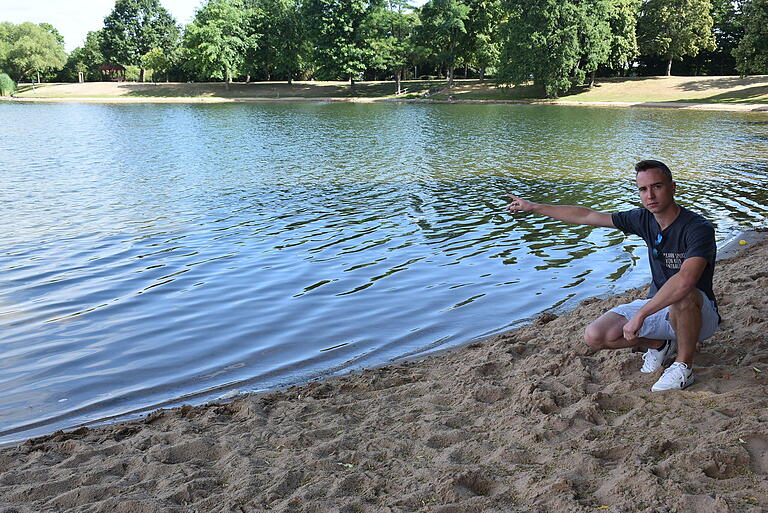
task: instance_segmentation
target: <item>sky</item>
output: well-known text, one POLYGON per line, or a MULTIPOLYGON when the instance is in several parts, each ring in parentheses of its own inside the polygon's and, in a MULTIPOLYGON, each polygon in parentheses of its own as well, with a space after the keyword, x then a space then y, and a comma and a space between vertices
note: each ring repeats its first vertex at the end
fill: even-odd
MULTIPOLYGON (((54 26, 64 37, 66 51, 70 52, 75 48, 82 45, 88 32, 101 29, 103 25, 103 19, 110 13, 114 6, 114 0, 22 0, 18 1, 6 0, 0 0, 0 22, 9 21, 17 24, 27 21, 35 23, 47 22, 54 26)), ((160 0, 161 4, 167 9, 179 24, 187 24, 191 22, 198 7, 202 4, 202 0, 160 0)))

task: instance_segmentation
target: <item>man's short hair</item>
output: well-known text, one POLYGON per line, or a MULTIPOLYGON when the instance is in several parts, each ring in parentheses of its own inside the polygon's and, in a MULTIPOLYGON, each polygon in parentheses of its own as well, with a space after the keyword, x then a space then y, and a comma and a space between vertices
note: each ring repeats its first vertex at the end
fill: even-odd
POLYGON ((661 170, 664 175, 671 181, 673 180, 671 171, 667 165, 660 161, 654 160, 643 160, 635 164, 636 175, 641 172, 651 169, 657 169, 661 170))

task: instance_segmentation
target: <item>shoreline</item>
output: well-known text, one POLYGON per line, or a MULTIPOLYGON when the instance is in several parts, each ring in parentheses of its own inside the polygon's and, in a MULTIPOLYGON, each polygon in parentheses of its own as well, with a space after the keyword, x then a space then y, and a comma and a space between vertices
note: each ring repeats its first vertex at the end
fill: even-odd
MULTIPOLYGON (((0 442, 0 450, 23 444, 32 439, 49 436, 53 432, 69 432, 83 428, 89 428, 133 421, 157 411, 170 410, 181 407, 199 406, 204 404, 225 403, 245 395, 259 395, 283 391, 289 388, 302 386, 359 373, 362 369, 346 373, 326 375, 288 384, 259 392, 242 392, 238 390, 231 390, 217 397, 215 392, 208 390, 190 393, 181 397, 92 420, 52 430, 46 433, 26 437, 13 441, 0 442), (209 398, 200 402, 199 398, 209 398)), ((475 343, 482 343, 495 337, 504 335, 531 324, 543 316, 566 315, 578 306, 573 304, 569 307, 544 310, 529 318, 525 318, 514 322, 515 327, 504 331, 496 330, 489 334, 469 339, 456 346, 450 346, 419 356, 395 359, 389 362, 370 366, 363 370, 373 370, 402 362, 417 362, 430 357, 459 349, 475 343)), ((768 240, 768 230, 733 231, 718 247, 717 261, 736 257, 748 246, 768 240), (742 239, 746 245, 738 244, 742 239)), ((608 299, 618 294, 607 296, 596 296, 585 300, 608 299)), ((3 434, 7 435, 15 434, 12 430, 3 434)), ((14 431, 22 434, 26 429, 14 431)), ((628 289, 617 294, 628 293, 628 289)))
POLYGON ((695 511, 759 513, 768 507, 768 344, 766 340, 768 301, 761 292, 768 284, 768 273, 761 271, 768 254, 768 232, 738 232, 721 247, 714 287, 725 319, 719 331, 701 346, 695 368, 697 382, 683 392, 652 393, 648 390, 658 375, 639 374, 639 357, 627 350, 589 354, 580 338, 585 325, 605 309, 644 295, 645 287, 602 299, 590 298, 563 315, 544 314, 529 325, 436 354, 266 393, 240 395, 230 401, 160 410, 140 418, 55 433, 0 449, 0 508, 13 507, 21 513, 59 509, 78 511, 276 511, 295 512, 334 511, 462 513, 472 511, 593 511, 597 509, 626 512, 695 511))
POLYGON ((237 98, 215 97, 199 97, 195 98, 185 97, 64 97, 0 97, 0 100, 23 103, 120 103, 124 104, 143 103, 203 103, 207 104, 218 103, 292 102, 382 103, 423 103, 446 104, 489 104, 546 105, 623 108, 647 108, 693 110, 768 113, 768 104, 744 103, 733 104, 729 103, 683 102, 624 102, 561 100, 518 100, 466 99, 442 100, 422 98, 335 97, 283 97, 279 98, 261 97, 243 97, 237 98))

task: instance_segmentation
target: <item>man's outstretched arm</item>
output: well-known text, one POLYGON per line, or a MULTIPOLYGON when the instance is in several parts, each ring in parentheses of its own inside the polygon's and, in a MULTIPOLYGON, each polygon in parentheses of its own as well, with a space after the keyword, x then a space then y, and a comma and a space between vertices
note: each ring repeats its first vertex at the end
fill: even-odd
POLYGON ((614 228, 616 228, 612 220, 611 214, 596 211, 585 207, 577 206, 553 205, 532 202, 510 194, 511 202, 507 207, 507 210, 512 213, 523 211, 524 212, 530 212, 542 215, 568 223, 575 224, 614 228))

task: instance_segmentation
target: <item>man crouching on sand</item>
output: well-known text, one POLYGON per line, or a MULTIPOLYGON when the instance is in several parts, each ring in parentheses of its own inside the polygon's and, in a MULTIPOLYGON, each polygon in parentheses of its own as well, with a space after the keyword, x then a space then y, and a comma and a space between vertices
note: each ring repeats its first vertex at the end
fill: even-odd
POLYGON ((674 199, 676 187, 670 170, 663 162, 645 159, 635 165, 637 188, 644 208, 614 213, 602 213, 584 207, 539 204, 511 195, 512 203, 506 208, 511 212, 531 212, 569 223, 615 228, 641 237, 648 246, 652 280, 648 298, 621 305, 603 314, 586 328, 584 337, 587 345, 596 350, 635 347, 646 348, 641 372, 650 373, 657 371, 666 359, 676 354, 675 362, 665 371, 650 390, 657 391, 684 389, 694 381, 692 366, 697 342, 709 338, 717 329, 720 319, 712 286, 716 249, 713 225, 704 218, 678 205, 674 199))

